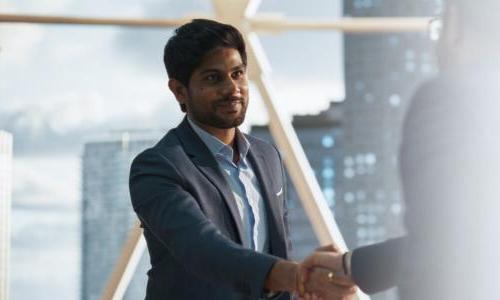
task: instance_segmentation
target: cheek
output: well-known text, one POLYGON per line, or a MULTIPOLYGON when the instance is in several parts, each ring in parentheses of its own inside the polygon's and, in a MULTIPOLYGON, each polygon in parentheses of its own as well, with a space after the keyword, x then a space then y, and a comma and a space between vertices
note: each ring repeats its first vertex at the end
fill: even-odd
POLYGON ((193 102, 194 102, 199 106, 208 106, 212 103, 220 98, 220 96, 215 89, 211 88, 204 87, 200 87, 196 89, 193 89, 191 95, 193 102))
POLYGON ((203 100, 210 97, 211 92, 210 89, 204 87, 200 87, 198 88, 193 90, 192 95, 194 98, 198 99, 203 100))
POLYGON ((248 84, 244 84, 246 85, 241 85, 240 88, 241 93, 245 96, 247 96, 249 91, 249 88, 248 84))

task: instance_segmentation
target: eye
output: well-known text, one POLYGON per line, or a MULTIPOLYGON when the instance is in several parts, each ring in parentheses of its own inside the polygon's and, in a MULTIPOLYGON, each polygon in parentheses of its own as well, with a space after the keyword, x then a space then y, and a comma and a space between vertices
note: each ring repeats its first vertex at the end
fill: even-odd
POLYGON ((240 78, 245 75, 245 71, 243 70, 239 70, 235 71, 232 75, 232 77, 236 79, 239 78, 240 78))
POLYGON ((205 79, 205 80, 210 82, 214 82, 218 81, 219 77, 217 74, 210 74, 206 76, 205 79))

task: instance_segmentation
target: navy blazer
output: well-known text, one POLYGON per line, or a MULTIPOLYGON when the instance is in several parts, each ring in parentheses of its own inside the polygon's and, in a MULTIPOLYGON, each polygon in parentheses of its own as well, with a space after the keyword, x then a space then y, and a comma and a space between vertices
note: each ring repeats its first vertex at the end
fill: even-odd
MULTIPOLYGON (((130 190, 133 207, 142 224, 151 259, 152 268, 148 272, 146 300, 205 299, 259 299, 264 297, 264 284, 268 273, 278 258, 287 258, 289 245, 286 212, 285 193, 278 192, 286 187, 282 158, 276 148, 265 142, 247 135, 250 145, 248 158, 258 179, 265 203, 268 227, 269 253, 260 253, 242 246, 243 227, 232 191, 213 155, 184 118, 178 127, 169 131, 155 146, 139 154, 132 163, 130 177, 130 190)), ((279 294, 279 299, 291 299, 287 293, 279 294)))

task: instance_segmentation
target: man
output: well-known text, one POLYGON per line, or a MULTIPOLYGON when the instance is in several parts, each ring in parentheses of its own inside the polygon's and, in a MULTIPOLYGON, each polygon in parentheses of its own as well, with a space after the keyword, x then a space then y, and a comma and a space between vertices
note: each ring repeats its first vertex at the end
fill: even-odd
MULTIPOLYGON (((244 121, 248 102, 247 59, 244 41, 240 33, 232 26, 208 20, 194 20, 178 29, 165 47, 164 60, 169 78, 168 85, 186 116, 179 126, 171 131, 155 146, 139 154, 132 164, 130 178, 130 189, 133 206, 143 226, 152 266, 149 272, 146 299, 260 299, 266 297, 290 299, 290 294, 276 292, 296 292, 301 290, 298 264, 287 260, 289 249, 286 214, 285 189, 286 185, 282 160, 279 151, 269 144, 240 132, 237 127, 244 121)), ((335 290, 336 296, 351 295, 355 289, 347 284, 335 290)), ((309 286, 318 288, 314 292, 325 296, 333 292, 321 292, 319 274, 309 286)))
POLYGON ((334 248, 314 254, 304 262, 303 267, 322 266, 335 270, 344 270, 361 289, 369 293, 375 293, 394 286, 399 286, 401 299, 496 299, 500 293, 497 276, 500 265, 500 225, 498 215, 500 208, 500 189, 497 181, 500 176, 500 141, 498 137, 500 130, 500 81, 500 37, 500 20, 497 15, 500 5, 498 1, 488 0, 479 1, 449 0, 446 6, 444 29, 438 49, 441 72, 439 76, 423 85, 416 94, 408 111, 404 126, 400 158, 402 184, 407 208, 405 222, 408 233, 407 237, 357 249, 347 253, 341 253, 334 248))

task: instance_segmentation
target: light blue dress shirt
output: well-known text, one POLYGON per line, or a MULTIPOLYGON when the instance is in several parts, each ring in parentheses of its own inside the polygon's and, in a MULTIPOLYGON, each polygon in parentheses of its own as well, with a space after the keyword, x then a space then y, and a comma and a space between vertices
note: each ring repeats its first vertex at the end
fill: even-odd
POLYGON ((235 199, 246 236, 242 237, 244 245, 255 250, 262 252, 267 251, 267 227, 265 206, 260 187, 256 176, 247 158, 250 147, 250 143, 244 135, 237 130, 236 141, 240 156, 239 161, 235 164, 233 161, 233 148, 225 144, 216 137, 212 135, 197 125, 188 118, 189 123, 193 129, 202 140, 214 156, 229 183, 235 199))

